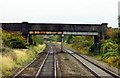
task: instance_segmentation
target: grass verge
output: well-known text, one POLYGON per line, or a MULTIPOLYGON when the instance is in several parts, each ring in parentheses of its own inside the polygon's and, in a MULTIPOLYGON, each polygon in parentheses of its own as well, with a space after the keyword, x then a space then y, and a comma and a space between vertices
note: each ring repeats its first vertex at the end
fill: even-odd
MULTIPOLYGON (((73 49, 81 53, 82 54, 89 55, 93 57, 97 60, 102 61, 108 64, 109 66, 117 68, 120 68, 120 56, 118 55, 112 56, 107 57, 109 58, 103 59, 102 60, 102 55, 98 54, 99 55, 94 55, 93 53, 89 52, 87 52, 83 49, 78 49, 73 46, 71 45, 73 44, 70 44, 64 43, 64 46, 66 46, 71 49, 73 49)), ((56 44, 58 44, 57 42, 56 44)))
POLYGON ((43 45, 31 46, 30 45, 29 49, 14 49, 9 52, 4 52, 6 53, 3 52, 0 56, 0 64, 1 62, 0 66, 1 68, 0 69, 2 73, 0 76, 0 77, 5 76, 12 76, 11 70, 15 69, 13 68, 18 68, 22 67, 24 63, 32 61, 41 51, 42 53, 46 46, 44 43, 43 45))

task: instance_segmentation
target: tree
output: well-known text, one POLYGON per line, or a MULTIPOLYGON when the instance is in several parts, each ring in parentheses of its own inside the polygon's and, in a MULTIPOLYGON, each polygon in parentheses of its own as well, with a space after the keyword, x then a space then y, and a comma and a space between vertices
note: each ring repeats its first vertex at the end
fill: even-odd
POLYGON ((13 32, 11 33, 6 31, 2 31, 2 34, 3 46, 7 46, 13 48, 25 48, 28 44, 26 40, 21 34, 22 33, 17 32, 13 32))
POLYGON ((44 40, 42 35, 32 35, 31 38, 34 45, 41 44, 43 44, 44 40))

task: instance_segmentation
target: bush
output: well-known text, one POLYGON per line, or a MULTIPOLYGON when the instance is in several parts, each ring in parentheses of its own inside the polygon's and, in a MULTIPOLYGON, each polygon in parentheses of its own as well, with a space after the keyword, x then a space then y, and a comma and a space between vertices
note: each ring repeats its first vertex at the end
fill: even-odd
POLYGON ((1 46, 0 48, 0 52, 6 52, 4 53, 9 52, 12 50, 8 47, 1 46))
POLYGON ((120 68, 120 57, 118 56, 110 56, 109 58, 105 59, 105 62, 109 63, 108 64, 118 68, 120 68))
POLYGON ((33 45, 43 44, 44 40, 42 35, 33 35, 30 37, 32 40, 33 45))
POLYGON ((19 32, 13 33, 8 33, 7 31, 3 31, 2 38, 4 47, 5 46, 7 46, 13 48, 25 48, 28 44, 26 40, 19 32))
POLYGON ((73 36, 71 40, 72 46, 74 49, 79 51, 83 54, 89 54, 90 45, 91 47, 93 43, 93 37, 89 36, 73 36))
POLYGON ((114 41, 112 39, 108 39, 106 40, 101 42, 101 47, 100 51, 102 56, 101 60, 102 60, 108 63, 108 64, 113 66, 116 67, 120 68, 119 63, 120 65, 120 60, 119 62, 120 58, 118 51, 118 44, 114 41))
POLYGON ((3 41, 2 40, 1 33, 0 35, 0 46, 1 48, 3 41))
POLYGON ((107 39, 109 40, 106 40, 100 43, 103 43, 101 44, 101 48, 100 51, 102 55, 103 55, 109 52, 118 52, 118 44, 117 44, 113 41, 111 39, 107 39))
POLYGON ((0 66, 3 68, 1 69, 0 70, 2 70, 2 73, 9 75, 8 76, 12 74, 9 72, 7 72, 14 68, 15 62, 11 59, 13 58, 9 58, 5 56, 4 58, 3 56, 1 60, 0 58, 0 60, 2 64, 0 66))
POLYGON ((4 55, 0 55, 0 66, 1 68, 0 69, 3 74, 3 76, 11 76, 12 74, 10 71, 15 68, 19 68, 23 66, 21 65, 25 65, 24 64, 29 62, 34 59, 35 59, 35 58, 41 51, 42 53, 45 48, 46 47, 44 43, 43 45, 32 46, 31 45, 29 49, 17 49, 11 50, 11 52, 4 53, 4 55))

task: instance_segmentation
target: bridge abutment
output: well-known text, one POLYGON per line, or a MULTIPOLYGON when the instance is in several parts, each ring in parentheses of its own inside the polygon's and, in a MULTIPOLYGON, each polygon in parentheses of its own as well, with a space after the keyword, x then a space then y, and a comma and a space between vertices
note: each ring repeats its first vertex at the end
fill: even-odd
POLYGON ((61 38, 61 52, 63 52, 63 47, 64 39, 64 35, 62 33, 61 38))
POLYGON ((100 35, 101 33, 101 38, 99 39, 104 40, 105 39, 105 35, 107 30, 107 23, 102 23, 101 26, 101 31, 100 35))
POLYGON ((33 44, 32 37, 31 39, 32 35, 30 33, 28 36, 28 41, 29 45, 32 45, 33 44))
POLYGON ((94 38, 94 48, 95 54, 98 54, 99 52, 99 36, 95 35, 94 38))

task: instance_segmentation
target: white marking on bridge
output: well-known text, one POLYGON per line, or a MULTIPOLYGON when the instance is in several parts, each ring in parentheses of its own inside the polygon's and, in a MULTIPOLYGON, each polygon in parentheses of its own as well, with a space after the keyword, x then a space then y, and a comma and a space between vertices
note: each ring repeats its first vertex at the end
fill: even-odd
POLYGON ((29 31, 29 34, 61 34, 59 35, 63 34, 68 35, 66 34, 77 35, 98 35, 98 32, 62 32, 64 33, 60 32, 51 32, 39 31, 29 31))
POLYGON ((63 34, 67 34, 76 35, 98 35, 98 32, 63 32, 63 34))

